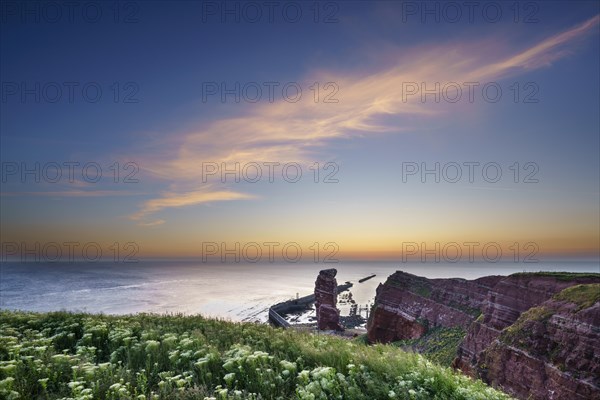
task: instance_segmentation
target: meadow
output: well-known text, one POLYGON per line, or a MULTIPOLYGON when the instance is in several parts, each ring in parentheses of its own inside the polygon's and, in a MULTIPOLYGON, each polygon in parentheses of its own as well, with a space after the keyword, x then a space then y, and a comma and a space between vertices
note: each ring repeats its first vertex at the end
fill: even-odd
POLYGON ((507 395, 414 353, 406 352, 392 345, 367 345, 358 340, 350 340, 329 335, 278 329, 259 324, 237 323, 197 316, 140 314, 124 316, 115 316, 61 312, 37 313, 0 310, 0 399, 223 399, 364 399, 483 400, 510 399, 507 395))

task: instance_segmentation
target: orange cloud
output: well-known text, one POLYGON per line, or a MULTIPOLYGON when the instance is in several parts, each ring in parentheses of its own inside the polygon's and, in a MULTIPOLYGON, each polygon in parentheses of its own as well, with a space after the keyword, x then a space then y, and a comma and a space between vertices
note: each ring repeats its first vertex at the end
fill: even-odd
POLYGON ((254 196, 228 191, 195 191, 197 192, 177 193, 166 193, 163 197, 147 201, 138 212, 130 216, 131 220, 141 221, 139 225, 144 226, 152 226, 159 225, 165 222, 164 220, 159 220, 147 222, 141 220, 149 214, 153 214, 165 208, 177 208, 219 201, 223 201, 245 199, 250 199, 254 196))

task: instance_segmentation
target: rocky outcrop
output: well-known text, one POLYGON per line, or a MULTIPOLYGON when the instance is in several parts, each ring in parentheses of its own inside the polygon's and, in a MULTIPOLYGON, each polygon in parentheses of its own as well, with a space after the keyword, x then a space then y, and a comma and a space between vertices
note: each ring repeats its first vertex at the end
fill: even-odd
POLYGON ((498 338, 480 353, 476 368, 479 376, 488 382, 500 387, 510 394, 522 399, 581 400, 600 400, 600 300, 600 284, 576 286, 562 291, 556 296, 522 314, 515 323, 501 332, 498 338), (594 295, 596 300, 582 305, 581 301, 594 295), (569 293, 575 294, 569 299, 569 293))
POLYGON ((458 350, 453 366, 504 390, 517 398, 535 400, 539 399, 566 400, 600 399, 600 303, 600 274, 534 273, 515 274, 507 277, 492 276, 470 281, 462 279, 428 279, 398 271, 388 278, 386 282, 378 287, 375 303, 368 325, 368 338, 370 342, 390 342, 399 340, 420 338, 434 327, 459 327, 467 332, 458 350))
POLYGON ((498 338, 503 330, 513 324, 523 312, 544 302, 557 293, 568 287, 581 284, 600 282, 600 278, 588 275, 577 276, 577 274, 567 275, 532 273, 521 273, 506 277, 498 282, 489 292, 483 308, 482 317, 476 320, 469 328, 467 335, 458 352, 458 357, 454 365, 470 375, 477 375, 473 368, 482 362, 481 354, 492 342, 498 338))
POLYGON ((336 269, 328 269, 320 271, 320 272, 315 283, 315 304, 318 328, 320 330, 344 330, 340 324, 340 312, 337 308, 337 282, 335 278, 337 271, 336 269))
POLYGON ((430 328, 440 326, 448 328, 461 327, 466 330, 471 323, 480 313, 490 287, 499 281, 503 277, 487 277, 472 281, 461 279, 429 279, 398 271, 388 278, 386 282, 378 287, 374 307, 368 323, 368 338, 370 342, 381 342, 385 343, 399 340, 420 338, 430 328))

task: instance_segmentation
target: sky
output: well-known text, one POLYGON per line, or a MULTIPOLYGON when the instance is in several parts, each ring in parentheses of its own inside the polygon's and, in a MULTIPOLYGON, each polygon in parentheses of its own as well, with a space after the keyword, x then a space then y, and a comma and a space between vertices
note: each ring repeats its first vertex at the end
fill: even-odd
POLYGON ((121 259, 132 253, 139 258, 221 257, 229 250, 247 261, 274 248, 274 258, 289 257, 300 248, 304 259, 398 259, 405 256, 465 260, 471 247, 475 258, 494 258, 498 250, 508 259, 598 259, 600 250, 600 120, 599 61, 600 3, 595 1, 497 2, 452 3, 387 1, 279 2, 152 1, 124 2, 3 2, 0 11, 1 242, 3 255, 22 256, 22 251, 56 253, 51 244, 78 243, 76 252, 90 244, 121 259))

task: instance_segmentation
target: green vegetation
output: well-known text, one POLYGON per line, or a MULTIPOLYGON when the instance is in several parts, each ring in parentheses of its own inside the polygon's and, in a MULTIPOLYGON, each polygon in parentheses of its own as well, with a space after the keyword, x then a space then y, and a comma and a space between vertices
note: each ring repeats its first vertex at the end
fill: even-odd
POLYGON ((437 327, 429 330, 422 338, 400 341, 393 344, 407 350, 413 350, 423 355, 433 361, 444 366, 450 366, 456 355, 459 346, 467 333, 460 327, 451 328, 437 327))
MULTIPOLYGON (((568 362, 569 345, 558 342, 555 338, 551 341, 552 336, 548 337, 547 325, 551 317, 563 307, 559 304, 551 302, 537 307, 532 308, 521 314, 515 323, 503 330, 500 336, 500 341, 508 345, 518 347, 527 351, 530 355, 537 357, 553 364, 562 371, 567 371, 578 379, 583 376, 587 376, 588 372, 580 370, 575 365, 576 361, 568 362), (532 336, 533 331, 538 338, 532 336), (545 338, 540 341, 538 337, 545 338)), ((576 312, 592 306, 600 300, 600 284, 588 284, 571 286, 554 295, 552 299, 556 301, 573 303, 578 306, 576 312)))
POLYGON ((425 283, 424 283, 410 287, 410 291, 425 298, 430 298, 431 296, 431 286, 425 283))
POLYGON ((539 307, 534 307, 522 313, 515 323, 504 329, 499 339, 505 343, 523 348, 528 348, 528 342, 531 338, 529 329, 525 328, 533 322, 537 322, 545 324, 553 314, 553 311, 543 306, 537 306, 539 307))
POLYGON ((554 295, 553 299, 560 301, 567 301, 578 305, 578 310, 590 307, 597 302, 600 301, 600 284, 585 284, 583 285, 578 285, 569 287, 554 295))
POLYGON ((392 277, 388 278, 385 284, 389 286, 399 288, 410 292, 417 295, 421 296, 425 298, 430 298, 432 293, 432 289, 430 284, 426 278, 410 275, 412 274, 405 274, 406 278, 394 279, 392 277))
MULTIPOLYGON (((528 348, 528 341, 530 338, 530 333, 531 325, 535 323, 545 324, 556 311, 546 306, 542 305, 530 309, 521 314, 515 323, 504 330, 500 338, 505 343, 517 346, 524 348, 528 348)), ((600 284, 587 284, 583 285, 577 285, 569 287, 554 295, 553 299, 557 301, 566 301, 578 305, 578 311, 591 306, 600 300, 600 284)))
POLYGON ((43 314, 24 312, 0 311, 0 398, 5 399, 239 399, 430 399, 446 400, 471 399, 509 399, 505 395, 478 381, 437 365, 417 354, 407 353, 391 345, 366 346, 354 341, 337 337, 277 329, 265 325, 233 323, 196 316, 162 315, 108 316, 60 312, 43 314))
POLYGON ((450 307, 461 311, 472 316, 472 317, 477 318, 481 315, 482 315, 482 311, 478 308, 470 307, 466 305, 453 301, 449 301, 447 305, 450 307))
POLYGON ((352 339, 353 342, 359 344, 364 345, 368 345, 369 343, 367 334, 362 334, 352 339))
POLYGON ((525 277, 529 276, 536 277, 552 277, 558 280, 567 281, 571 281, 575 279, 589 278, 592 279, 600 279, 600 273, 581 273, 559 272, 541 271, 539 272, 525 272, 512 274, 511 276, 521 276, 525 277))

